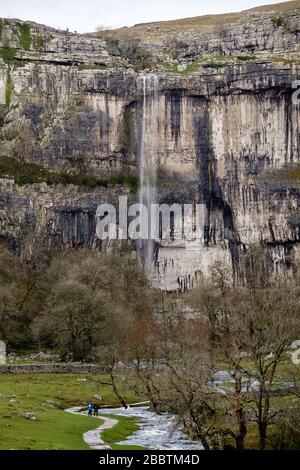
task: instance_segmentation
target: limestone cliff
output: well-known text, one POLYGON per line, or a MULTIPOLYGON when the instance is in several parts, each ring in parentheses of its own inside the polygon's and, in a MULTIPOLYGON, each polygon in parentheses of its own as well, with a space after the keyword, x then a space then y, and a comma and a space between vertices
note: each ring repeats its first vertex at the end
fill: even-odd
MULTIPOLYGON (((81 35, 16 20, 2 20, 0 31, 0 97, 1 105, 0 128, 0 162, 11 158, 21 162, 33 163, 58 174, 85 175, 98 179, 138 177, 139 137, 143 99, 142 74, 155 73, 158 78, 158 111, 155 123, 147 126, 145 140, 146 152, 155 131, 158 174, 158 197, 160 202, 198 202, 206 205, 204 242, 196 246, 185 238, 177 245, 170 240, 157 246, 153 284, 161 288, 182 289, 191 286, 218 261, 230 267, 236 280, 243 281, 246 275, 242 255, 254 244, 264 248, 263 270, 273 272, 289 269, 298 256, 300 237, 300 177, 300 105, 292 102, 293 82, 300 78, 300 2, 290 2, 291 8, 274 5, 275 10, 259 11, 175 23, 142 25, 99 35, 81 35)), ((63 184, 50 186, 38 181, 34 184, 14 183, 12 174, 0 165, 0 224, 1 236, 15 251, 31 253, 37 241, 50 248, 69 246, 99 246, 95 233, 95 209, 100 202, 115 202, 118 194, 128 194, 128 188, 118 185, 89 188, 63 184)), ((131 191, 131 200, 138 199, 131 191)))

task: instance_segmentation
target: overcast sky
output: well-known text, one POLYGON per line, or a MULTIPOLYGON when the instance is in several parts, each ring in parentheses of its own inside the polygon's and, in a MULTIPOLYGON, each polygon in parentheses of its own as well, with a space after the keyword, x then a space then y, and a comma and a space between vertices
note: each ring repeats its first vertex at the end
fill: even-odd
POLYGON ((260 5, 278 3, 276 0, 201 0, 0 0, 0 17, 8 17, 34 21, 58 28, 66 29, 68 27, 71 31, 86 32, 93 32, 99 24, 110 27, 130 26, 137 23, 181 18, 214 13, 221 13, 238 11, 260 5))

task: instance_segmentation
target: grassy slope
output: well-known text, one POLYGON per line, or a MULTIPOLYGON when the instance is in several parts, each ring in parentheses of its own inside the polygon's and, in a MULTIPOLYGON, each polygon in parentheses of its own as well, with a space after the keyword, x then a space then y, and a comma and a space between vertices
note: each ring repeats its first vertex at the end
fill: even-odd
POLYGON ((292 1, 289 1, 277 3, 276 4, 264 5, 252 8, 248 10, 245 11, 251 11, 266 12, 275 11, 284 11, 296 9, 300 8, 300 0, 296 0, 292 1))
POLYGON ((0 449, 35 450, 88 450, 89 446, 83 441, 82 434, 86 431, 93 429, 100 425, 99 420, 93 419, 88 419, 85 417, 71 415, 61 410, 54 409, 38 406, 34 409, 38 415, 37 421, 31 421, 19 416, 14 410, 13 406, 4 406, 1 402, 0 409, 1 422, 0 441, 0 449))
MULTIPOLYGON (((73 374, 22 374, 18 375, 12 374, 0 374, 0 449, 89 449, 82 439, 82 433, 90 429, 94 429, 101 424, 100 419, 77 416, 66 413, 63 409, 73 405, 85 405, 88 400, 95 400, 94 395, 99 393, 103 399, 101 403, 109 405, 119 405, 110 388, 106 386, 101 387, 100 391, 96 389, 95 381, 98 376, 73 374), (37 421, 31 421, 23 417, 24 413, 29 411, 37 413, 37 421), (56 402, 58 407, 48 402, 50 400, 56 402), (89 379, 85 382, 79 381, 83 379, 89 379)), ((133 432, 137 424, 122 422, 116 435, 124 441, 128 431, 133 432)), ((137 397, 127 396, 128 402, 138 401, 137 397)))

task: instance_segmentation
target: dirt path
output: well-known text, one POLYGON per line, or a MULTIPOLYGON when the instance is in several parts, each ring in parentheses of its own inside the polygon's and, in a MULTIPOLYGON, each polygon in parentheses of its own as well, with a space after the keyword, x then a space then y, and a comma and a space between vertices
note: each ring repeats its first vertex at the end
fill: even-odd
MULTIPOLYGON (((85 442, 89 445, 91 449, 96 450, 106 450, 111 449, 101 438, 100 433, 105 430, 114 427, 118 422, 119 420, 108 417, 99 415, 98 418, 104 421, 100 426, 93 430, 88 431, 83 434, 83 438, 85 442)), ((82 411, 82 407, 74 407, 64 410, 69 413, 74 414, 83 415, 82 411)))

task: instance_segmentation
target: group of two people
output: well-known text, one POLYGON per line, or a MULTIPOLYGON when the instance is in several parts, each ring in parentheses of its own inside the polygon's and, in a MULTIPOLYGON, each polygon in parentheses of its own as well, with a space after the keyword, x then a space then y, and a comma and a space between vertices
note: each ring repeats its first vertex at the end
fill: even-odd
POLYGON ((88 416, 93 416, 91 415, 98 416, 99 412, 99 405, 97 404, 92 404, 92 403, 90 400, 88 404, 88 410, 87 408, 88 414, 88 416))

